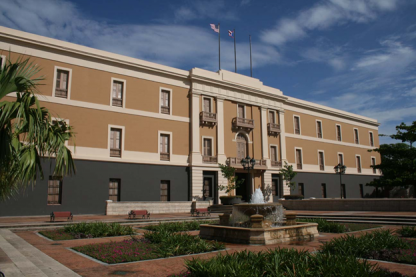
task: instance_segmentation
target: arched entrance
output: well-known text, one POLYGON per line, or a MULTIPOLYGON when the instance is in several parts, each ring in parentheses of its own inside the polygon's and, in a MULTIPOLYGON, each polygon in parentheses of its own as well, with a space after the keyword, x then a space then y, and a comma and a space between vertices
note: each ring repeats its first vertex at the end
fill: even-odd
POLYGON ((248 151, 247 150, 247 145, 248 145, 246 137, 242 134, 240 132, 237 136, 236 140, 237 144, 237 155, 238 161, 240 161, 247 156, 248 151))

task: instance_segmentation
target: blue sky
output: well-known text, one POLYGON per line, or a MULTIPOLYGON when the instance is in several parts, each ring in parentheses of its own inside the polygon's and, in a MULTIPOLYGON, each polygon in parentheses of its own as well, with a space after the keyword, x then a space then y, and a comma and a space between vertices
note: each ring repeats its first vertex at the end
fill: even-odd
MULTIPOLYGON (((249 52, 248 35, 252 34, 253 50, 253 77, 260 79, 264 84, 281 89, 284 94, 377 119, 381 124, 379 133, 392 134, 400 122, 410 123, 416 119, 416 0, 332 0, 310 1, 196 0, 154 1, 132 0, 88 0, 59 1, 49 0, 2 0, 0 11, 0 25, 163 64, 187 70, 198 67, 216 71, 218 67, 218 36, 209 27, 210 23, 221 23, 221 63, 223 69, 234 71, 233 40, 227 36, 227 30, 235 28, 237 35, 237 65, 239 73, 249 75, 249 52)), ((393 142, 386 138, 382 138, 381 142, 393 142)))

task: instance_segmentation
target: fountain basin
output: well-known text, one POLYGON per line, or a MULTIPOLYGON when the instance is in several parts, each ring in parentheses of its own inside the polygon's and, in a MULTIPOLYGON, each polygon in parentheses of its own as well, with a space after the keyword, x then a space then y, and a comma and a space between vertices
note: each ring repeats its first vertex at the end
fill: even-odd
POLYGON ((317 229, 318 223, 296 223, 296 225, 265 228, 249 228, 229 226, 224 226, 212 224, 206 224, 200 225, 200 236, 202 239, 223 241, 225 242, 244 244, 254 244, 265 245, 282 243, 296 241, 309 241, 313 240, 315 236, 319 234, 317 229))
POLYGON ((283 219, 283 206, 279 203, 264 203, 258 204, 246 203, 241 204, 237 204, 233 205, 232 216, 232 226, 249 227, 250 225, 250 217, 256 214, 264 216, 264 220, 269 227, 282 225, 283 219))

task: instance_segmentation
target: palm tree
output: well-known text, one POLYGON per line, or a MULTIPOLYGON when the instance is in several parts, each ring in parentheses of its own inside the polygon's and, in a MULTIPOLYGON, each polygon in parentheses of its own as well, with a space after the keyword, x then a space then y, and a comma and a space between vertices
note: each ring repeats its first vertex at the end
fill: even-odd
POLYGON ((43 157, 55 160, 53 176, 66 176, 75 174, 75 167, 71 151, 66 147, 65 142, 72 138, 74 134, 71 126, 67 125, 65 121, 61 120, 53 121, 49 112, 46 108, 40 106, 36 93, 36 88, 44 78, 39 76, 40 67, 26 58, 19 57, 15 62, 11 62, 9 54, 4 66, 0 71, 0 200, 6 200, 28 186, 35 186, 37 177, 44 178, 41 161, 43 157), (10 93, 16 93, 16 101, 12 102, 2 100, 10 93))

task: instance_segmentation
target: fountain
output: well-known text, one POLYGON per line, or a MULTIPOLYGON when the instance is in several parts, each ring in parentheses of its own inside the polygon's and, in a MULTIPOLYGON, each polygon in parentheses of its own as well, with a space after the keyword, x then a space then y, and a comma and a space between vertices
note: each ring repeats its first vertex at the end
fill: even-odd
POLYGON ((232 214, 228 214, 220 215, 220 224, 204 224, 200 226, 200 236, 204 239, 216 240, 234 243, 255 244, 261 244, 263 245, 302 240, 313 240, 315 235, 318 235, 317 227, 317 223, 296 223, 296 214, 292 212, 286 212, 286 221, 284 221, 284 214, 282 205, 279 203, 269 203, 265 201, 262 191, 259 187, 252 195, 250 203, 237 204, 233 205, 232 214))

